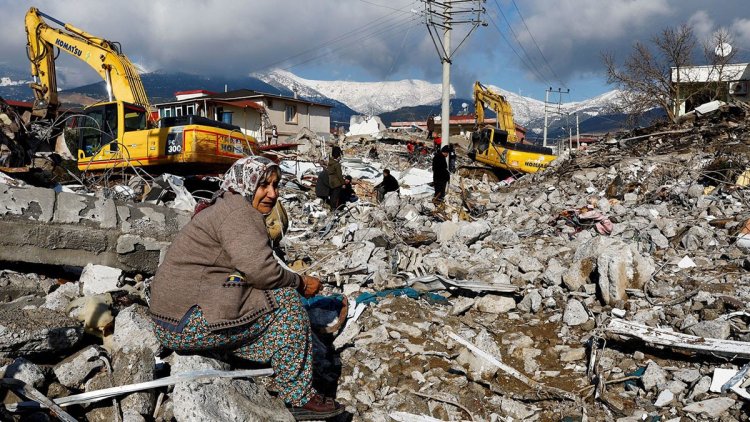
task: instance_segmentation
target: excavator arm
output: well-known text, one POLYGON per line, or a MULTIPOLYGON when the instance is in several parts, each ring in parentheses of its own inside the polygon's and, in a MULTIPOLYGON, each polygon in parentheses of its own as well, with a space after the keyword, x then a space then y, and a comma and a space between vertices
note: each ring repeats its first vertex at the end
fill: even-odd
POLYGON ((27 52, 34 81, 31 85, 35 95, 34 114, 43 117, 49 114, 54 116, 59 106, 55 66, 55 47, 85 62, 95 70, 106 82, 109 101, 117 100, 137 104, 148 110, 150 107, 147 96, 140 77, 134 66, 120 50, 119 44, 92 35, 71 25, 62 22, 31 7, 26 15, 25 21, 27 36, 27 52), (46 18, 62 27, 62 29, 52 28, 42 18, 46 18))
POLYGON ((475 103, 476 123, 478 127, 484 124, 484 111, 485 107, 489 108, 496 112, 497 116, 498 127, 508 133, 508 142, 516 143, 517 139, 512 109, 510 104, 503 95, 494 92, 476 80, 474 87, 474 95, 475 103))

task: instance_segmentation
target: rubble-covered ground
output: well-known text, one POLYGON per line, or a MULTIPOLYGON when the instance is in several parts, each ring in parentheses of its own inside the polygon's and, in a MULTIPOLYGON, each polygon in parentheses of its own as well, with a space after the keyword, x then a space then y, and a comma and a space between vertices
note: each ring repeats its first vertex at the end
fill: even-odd
MULTIPOLYGON (((575 151, 559 158, 546 172, 520 177, 510 185, 453 176, 445 205, 432 204, 428 159, 409 160, 402 144, 377 143, 379 158, 367 158, 371 144, 343 140, 345 171, 354 175, 359 200, 335 215, 311 191, 321 155, 299 161, 286 157, 282 200, 291 221, 281 245, 286 261, 297 270, 320 277, 325 283, 324 294, 343 294, 349 300, 349 319, 332 334, 320 334, 316 343, 316 385, 345 404, 348 412, 340 420, 385 421, 617 420, 622 421, 750 420, 746 373, 727 383, 750 359, 749 313, 750 295, 750 212, 747 187, 750 164, 750 109, 731 104, 707 115, 689 117, 677 125, 649 128, 615 138, 608 137, 586 151, 575 151), (383 168, 390 168, 402 184, 401 195, 388 194, 382 204, 375 204, 373 187, 383 168)), ((224 363, 217 357, 181 356, 161 350, 150 331, 146 311, 148 276, 95 265, 81 269, 14 265, 0 275, 0 354, 5 378, 17 377, 49 399, 203 370, 247 369, 239 362, 224 363)), ((217 378, 213 376, 63 408, 79 420, 201 420, 290 420, 291 416, 263 387, 263 378, 217 378)), ((28 403, 0 409, 5 419, 45 418, 28 403)), ((5 404, 19 402, 18 393, 6 392, 5 404)))

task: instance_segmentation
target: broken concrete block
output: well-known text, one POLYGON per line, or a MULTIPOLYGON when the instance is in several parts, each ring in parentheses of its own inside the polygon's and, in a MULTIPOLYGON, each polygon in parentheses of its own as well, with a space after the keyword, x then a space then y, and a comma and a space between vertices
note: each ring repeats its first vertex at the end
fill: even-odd
POLYGON ((151 350, 153 355, 159 355, 162 349, 162 345, 156 337, 152 328, 152 323, 147 310, 144 306, 135 304, 119 312, 115 319, 114 335, 112 339, 114 350, 122 350, 126 352, 131 349, 138 349, 145 347, 151 350))
POLYGON ((712 338, 724 340, 728 339, 731 334, 731 323, 726 320, 717 319, 709 321, 701 321, 687 328, 687 332, 693 335, 708 338, 712 338))
POLYGON ((108 292, 118 290, 118 283, 122 273, 121 269, 109 267, 101 265, 88 264, 83 270, 79 281, 83 286, 83 294, 86 296, 99 294, 108 292))
POLYGON ((521 301, 518 305, 519 310, 526 312, 536 313, 540 310, 542 303, 542 297, 538 290, 535 289, 528 292, 521 301))
MULTIPOLYGON (((116 385, 126 385, 154 380, 155 361, 153 350, 148 347, 133 347, 128 349, 121 349, 115 352, 112 357, 112 367, 114 380, 116 385)), ((121 398, 121 405, 123 409, 127 409, 141 415, 150 415, 153 413, 156 397, 154 390, 148 390, 129 394, 121 398)))
POLYGON ((481 220, 472 222, 461 224, 456 233, 455 236, 456 241, 466 245, 471 245, 477 241, 488 236, 492 230, 492 228, 488 222, 481 220))
POLYGON ((702 377, 698 369, 681 369, 673 372, 673 377, 678 380, 682 381, 686 383, 691 384, 695 382, 702 377))
POLYGON ((496 314, 505 313, 517 307, 514 299, 506 296, 487 295, 478 299, 475 304, 476 309, 482 312, 496 314))
POLYGON ((79 297, 80 293, 80 283, 76 282, 70 282, 61 285, 54 291, 45 296, 45 303, 40 307, 50 309, 60 312, 64 312, 69 304, 72 300, 79 297))
POLYGON ((54 190, 36 187, 15 188, 2 184, 4 191, 0 193, 0 216, 9 215, 22 215, 29 219, 44 223, 49 223, 52 219, 55 208, 56 196, 54 190))
POLYGON ((466 297, 460 296, 454 300, 452 307, 450 311, 450 315, 456 316, 462 314, 471 308, 474 304, 476 300, 466 297))
POLYGON ((90 346, 68 357, 56 365, 53 370, 59 382, 66 387, 80 389, 88 376, 95 370, 105 365, 99 357, 101 351, 98 347, 90 346))
POLYGON ((583 324, 588 321, 589 316, 586 310, 581 302, 577 299, 571 298, 567 303, 563 315, 563 321, 566 325, 571 326, 577 326, 583 324))
POLYGON ((690 404, 684 407, 683 411, 700 415, 712 419, 717 419, 730 409, 734 405, 736 401, 729 397, 718 397, 690 404))
POLYGON ((571 362, 583 360, 586 358, 586 348, 569 348, 569 349, 561 351, 560 356, 560 360, 563 362, 571 362))
POLYGON ((553 258, 548 262, 547 267, 542 275, 542 279, 546 285, 551 286, 556 286, 562 284, 562 277, 566 270, 557 259, 553 258))
MULTIPOLYGON (((211 420, 256 420, 295 421, 281 399, 271 397, 265 389, 252 380, 220 378, 179 383, 175 385, 172 395, 174 418, 180 421, 200 422, 211 420)), ((216 360, 195 355, 191 356, 183 356, 175 354, 171 360, 172 370, 172 375, 185 372, 204 369, 214 369, 227 370, 228 366, 216 360)))
POLYGON ((587 257, 579 260, 574 260, 566 271, 561 275, 562 282, 567 287, 569 291, 574 292, 578 291, 583 286, 588 283, 589 278, 595 267, 597 261, 592 257, 587 257))
POLYGON ((22 310, 0 309, 0 357, 6 357, 31 356, 49 353, 59 354, 73 348, 80 340, 83 335, 83 329, 78 322, 60 313, 48 309, 38 308, 40 309, 22 310))
POLYGON ((537 272, 541 272, 544 268, 543 264, 536 258, 531 256, 526 255, 522 257, 522 258, 518 264, 518 266, 521 272, 526 273, 537 272))
POLYGON ((519 238, 515 231, 505 226, 494 227, 494 228, 490 237, 489 240, 505 246, 513 246, 518 244, 519 238))
POLYGON ((64 192, 57 193, 57 202, 54 213, 53 222, 61 224, 77 224, 81 219, 80 212, 87 208, 87 201, 94 202, 91 198, 81 195, 64 192))
POLYGON ((655 407, 663 407, 669 405, 673 401, 675 397, 674 393, 667 389, 660 392, 654 404, 655 407))
POLYGON ((45 376, 42 368, 22 357, 21 356, 8 365, 0 367, 0 375, 4 378, 12 378, 20 380, 36 388, 40 388, 45 383, 45 376))
POLYGON ((647 366, 645 371, 641 379, 641 383, 642 382, 646 391, 649 391, 655 387, 665 384, 667 379, 667 372, 663 369, 655 362, 650 362, 647 366))
POLYGON ((528 406, 521 402, 506 397, 502 397, 501 402, 501 409, 505 415, 515 420, 522 421, 530 421, 536 412, 532 407, 528 406))
POLYGON ((626 289, 630 287, 634 277, 633 253, 622 243, 619 247, 612 246, 602 251, 597 260, 597 271, 599 275, 598 283, 602 298, 605 304, 611 304, 617 301, 627 299, 626 289))

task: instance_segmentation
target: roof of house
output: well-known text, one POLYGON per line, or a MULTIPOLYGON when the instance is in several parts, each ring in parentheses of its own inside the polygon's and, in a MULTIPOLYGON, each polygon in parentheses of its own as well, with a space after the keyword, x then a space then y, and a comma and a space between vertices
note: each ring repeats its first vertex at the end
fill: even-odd
POLYGON ((183 100, 178 100, 156 104, 158 106, 173 104, 180 104, 186 102, 193 102, 197 100, 205 100, 218 102, 223 101, 230 101, 235 106, 237 100, 248 100, 254 98, 258 99, 265 98, 279 99, 287 101, 332 108, 332 105, 295 98, 259 92, 248 89, 239 89, 231 91, 219 93, 210 93, 207 91, 202 90, 180 91, 174 95, 181 95, 204 92, 208 93, 207 95, 183 100))

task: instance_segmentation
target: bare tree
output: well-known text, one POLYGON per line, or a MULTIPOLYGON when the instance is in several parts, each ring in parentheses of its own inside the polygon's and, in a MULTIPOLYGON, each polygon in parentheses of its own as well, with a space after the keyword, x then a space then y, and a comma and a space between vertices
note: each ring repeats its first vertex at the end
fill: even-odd
POLYGON ((721 28, 713 34, 710 40, 703 44, 703 51, 706 62, 710 64, 708 71, 707 79, 708 83, 704 85, 704 91, 706 96, 709 101, 719 99, 726 100, 728 95, 728 86, 727 82, 738 79, 742 72, 727 65, 734 60, 736 54, 736 50, 732 49, 733 40, 731 35, 725 28, 721 28))
POLYGON ((629 114, 637 116, 654 107, 660 107, 665 110, 669 119, 674 121, 682 104, 675 99, 684 98, 680 96, 681 80, 685 76, 681 69, 692 64, 696 41, 691 25, 682 25, 677 28, 667 28, 651 39, 651 46, 638 42, 634 46, 630 56, 626 58, 621 68, 617 63, 612 52, 602 52, 602 58, 607 69, 608 83, 616 85, 623 93, 624 110, 629 114))

